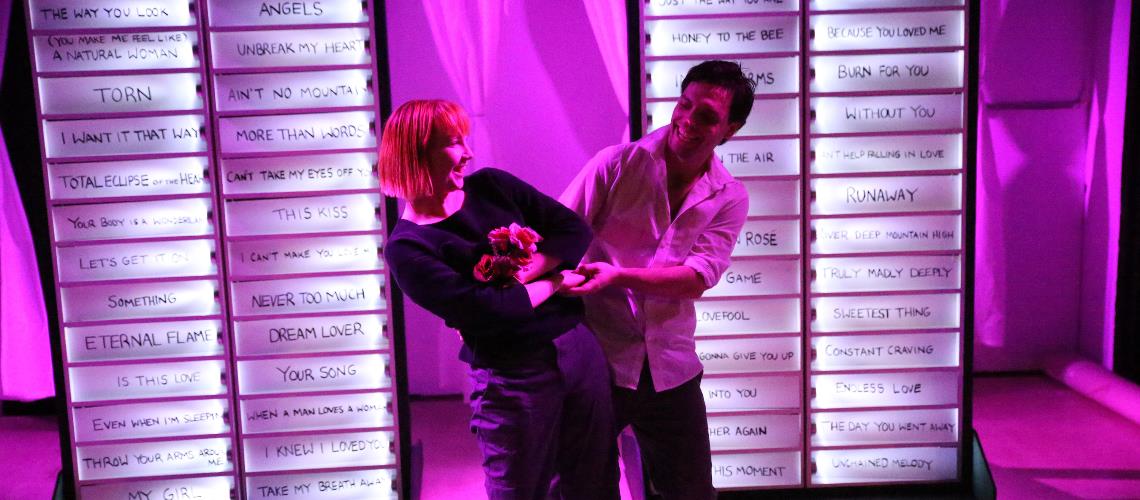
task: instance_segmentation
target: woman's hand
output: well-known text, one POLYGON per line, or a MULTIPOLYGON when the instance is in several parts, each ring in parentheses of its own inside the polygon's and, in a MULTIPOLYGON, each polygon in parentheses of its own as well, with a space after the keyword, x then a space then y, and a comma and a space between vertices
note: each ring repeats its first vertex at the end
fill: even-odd
POLYGON ((565 270, 561 272, 561 283, 557 292, 556 293, 562 294, 568 290, 579 286, 586 281, 586 277, 574 271, 565 270))
POLYGON ((620 270, 614 266, 603 262, 596 262, 592 263, 582 264, 573 272, 584 277, 584 281, 573 287, 563 287, 559 292, 569 296, 581 296, 593 294, 609 286, 613 285, 620 275, 620 270))

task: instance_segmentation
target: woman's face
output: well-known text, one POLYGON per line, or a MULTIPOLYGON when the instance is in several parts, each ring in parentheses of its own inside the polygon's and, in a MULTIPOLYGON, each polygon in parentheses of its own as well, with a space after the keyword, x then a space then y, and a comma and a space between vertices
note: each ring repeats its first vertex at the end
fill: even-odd
POLYGON ((474 158, 466 143, 466 138, 457 134, 446 134, 434 133, 428 144, 428 168, 435 195, 442 195, 463 188, 463 176, 466 165, 474 158))

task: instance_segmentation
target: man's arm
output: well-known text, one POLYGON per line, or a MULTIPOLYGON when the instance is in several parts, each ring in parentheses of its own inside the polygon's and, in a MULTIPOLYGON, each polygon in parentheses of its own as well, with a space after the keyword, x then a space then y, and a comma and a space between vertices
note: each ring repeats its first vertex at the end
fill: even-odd
POLYGON ((576 271, 586 277, 586 281, 581 285, 565 290, 564 294, 574 296, 589 295, 610 286, 617 286, 648 294, 678 298, 699 298, 707 288, 704 281, 694 268, 685 265, 656 268, 619 268, 603 262, 582 264, 576 271))

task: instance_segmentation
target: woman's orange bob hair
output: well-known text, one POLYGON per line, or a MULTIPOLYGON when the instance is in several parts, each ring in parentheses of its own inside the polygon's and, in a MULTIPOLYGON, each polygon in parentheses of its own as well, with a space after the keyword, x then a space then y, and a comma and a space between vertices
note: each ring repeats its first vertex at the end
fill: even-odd
POLYGON ((469 134, 470 126, 468 116, 458 104, 444 100, 413 100, 405 103, 395 110, 385 125, 382 136, 378 168, 381 191, 386 195, 408 200, 432 194, 434 190, 429 176, 428 153, 429 144, 433 136, 444 136, 457 135, 465 137, 469 134))

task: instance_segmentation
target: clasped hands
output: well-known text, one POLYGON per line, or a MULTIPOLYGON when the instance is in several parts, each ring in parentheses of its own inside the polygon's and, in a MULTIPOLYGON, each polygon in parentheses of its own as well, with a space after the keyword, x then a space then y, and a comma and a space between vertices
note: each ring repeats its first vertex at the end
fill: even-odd
POLYGON ((562 282, 557 291, 560 295, 576 297, 593 294, 613 284, 619 274, 618 268, 604 262, 593 262, 595 263, 580 264, 574 271, 562 271, 562 282))

